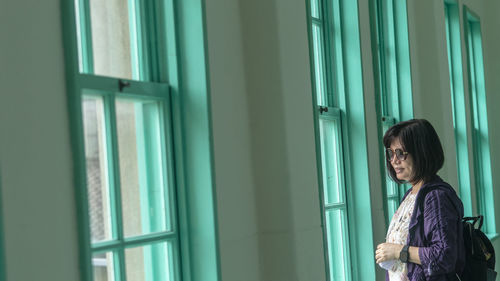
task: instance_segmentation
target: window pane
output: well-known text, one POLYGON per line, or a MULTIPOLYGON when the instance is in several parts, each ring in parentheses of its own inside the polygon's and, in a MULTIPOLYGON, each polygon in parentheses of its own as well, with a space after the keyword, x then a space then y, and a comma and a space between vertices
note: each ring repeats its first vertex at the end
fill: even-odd
POLYGON ((397 196, 398 194, 397 184, 388 176, 386 176, 387 190, 387 196, 397 196))
POLYGON ((340 132, 338 122, 335 120, 320 118, 319 123, 320 129, 321 152, 324 193, 326 204, 339 203, 343 201, 342 194, 342 190, 340 184, 341 180, 341 176, 339 168, 340 157, 339 150, 339 138, 340 132))
POLYGON ((170 243, 159 243, 157 244, 134 248, 127 249, 125 252, 126 260, 125 259, 127 280, 142 281, 172 281, 177 280, 174 278, 173 253, 172 247, 170 243))
POLYGON ((317 101, 318 105, 327 106, 328 104, 326 96, 325 85, 324 60, 323 54, 322 43, 321 27, 317 24, 313 23, 313 37, 314 59, 315 83, 316 89, 317 101))
POLYGON ((154 101, 117 99, 116 104, 116 111, 120 174, 123 220, 124 232, 125 236, 131 236, 161 231, 171 230, 168 211, 164 161, 162 157, 165 153, 163 143, 160 113, 160 104, 154 101))
POLYGON ((83 115, 85 154, 87 178, 87 186, 91 235, 91 241, 96 242, 104 240, 109 240, 112 236, 109 186, 108 181, 106 149, 106 136, 103 101, 101 97, 83 97, 82 109, 83 115))
POLYGON ((398 203, 396 199, 389 199, 388 202, 388 214, 389 222, 390 222, 394 214, 398 207, 398 203))
POLYGON ((92 39, 92 52, 93 58, 94 74, 115 77, 132 79, 138 77, 133 77, 133 60, 132 51, 135 46, 131 46, 131 31, 129 13, 128 0, 90 0, 90 6, 91 29, 92 39))
POLYGON ((106 253, 102 253, 94 255, 92 259, 94 281, 115 281, 114 273, 113 252, 108 252, 106 253))
POLYGON ((345 210, 335 209, 331 210, 328 210, 326 214, 327 223, 328 247, 330 274, 330 281, 341 281, 348 280, 347 271, 348 265, 345 263, 348 261, 348 257, 346 256, 348 244, 345 233, 346 226, 345 210))

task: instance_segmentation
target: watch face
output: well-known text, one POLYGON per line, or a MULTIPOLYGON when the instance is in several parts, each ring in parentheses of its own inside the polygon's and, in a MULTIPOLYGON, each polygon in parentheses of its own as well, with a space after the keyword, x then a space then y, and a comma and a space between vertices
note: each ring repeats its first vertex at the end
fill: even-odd
POLYGON ((400 254, 400 260, 405 263, 407 262, 408 258, 408 252, 404 251, 403 250, 400 254))
POLYGON ((403 248, 400 253, 400 260, 405 263, 407 263, 409 254, 408 251, 408 247, 406 246, 404 247, 403 248))

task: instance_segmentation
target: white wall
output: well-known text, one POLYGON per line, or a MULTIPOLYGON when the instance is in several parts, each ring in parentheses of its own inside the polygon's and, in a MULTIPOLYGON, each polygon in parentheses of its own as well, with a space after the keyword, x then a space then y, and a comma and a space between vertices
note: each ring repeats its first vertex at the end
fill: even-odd
MULTIPOLYGON (((481 23, 483 44, 486 90, 487 94, 488 114, 490 145, 492 172, 494 191, 494 201, 497 209, 495 213, 497 232, 500 232, 500 188, 497 186, 500 181, 500 173, 498 173, 500 166, 500 128, 497 121, 500 120, 500 113, 497 109, 500 104, 500 97, 498 94, 500 91, 500 80, 497 75, 500 73, 500 58, 497 51, 500 50, 500 37, 498 31, 500 28, 500 19, 497 12, 500 11, 500 2, 493 0, 487 0, 482 3, 483 15, 481 23)), ((496 270, 500 273, 500 239, 495 239, 493 243, 496 253, 496 270)), ((497 281, 500 280, 500 276, 497 276, 497 281)))
POLYGON ((219 221, 229 220, 218 227, 221 240, 221 265, 224 280, 325 280, 325 271, 323 257, 314 137, 305 4, 304 0, 284 1, 231 1, 207 1, 207 27, 211 80, 212 108, 214 120, 215 160, 219 221))
POLYGON ((0 155, 2 178, 2 209, 4 216, 5 248, 6 249, 8 281, 40 280, 44 281, 53 280, 57 281, 78 280, 78 254, 76 222, 68 116, 65 91, 59 1, 54 0, 42 1, 33 1, 20 0, 16 1, 2 1, 0 11, 1 48, 0 75, 0 155))
POLYGON ((260 280, 256 196, 254 188, 253 170, 251 158, 250 118, 246 93, 246 83, 240 17, 239 1, 222 0, 207 1, 206 12, 208 47, 208 55, 210 78, 211 106, 213 123, 215 182, 217 192, 220 254, 222 280, 238 280, 245 281, 260 280))

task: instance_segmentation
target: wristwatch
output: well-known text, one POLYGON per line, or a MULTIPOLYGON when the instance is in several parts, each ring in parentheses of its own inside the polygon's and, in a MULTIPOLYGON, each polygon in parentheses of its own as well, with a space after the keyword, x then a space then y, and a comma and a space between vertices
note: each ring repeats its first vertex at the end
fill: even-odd
POLYGON ((407 263, 409 258, 409 245, 405 245, 402 249, 399 256, 399 260, 404 263, 407 263))

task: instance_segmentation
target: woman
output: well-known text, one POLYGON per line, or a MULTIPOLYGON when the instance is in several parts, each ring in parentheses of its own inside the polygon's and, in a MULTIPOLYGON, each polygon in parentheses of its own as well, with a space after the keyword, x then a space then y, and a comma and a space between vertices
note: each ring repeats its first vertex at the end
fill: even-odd
POLYGON ((461 222, 463 215, 463 205, 453 188, 435 173, 443 166, 444 160, 443 150, 438 136, 431 124, 425 119, 415 119, 398 123, 390 128, 384 136, 383 141, 386 148, 386 166, 391 178, 398 183, 409 183, 412 187, 406 192, 398 209, 393 216, 390 224, 385 243, 379 244, 375 254, 376 262, 388 270, 385 280, 396 281, 420 281, 457 280, 455 274, 460 275, 463 269, 465 258, 461 222))

